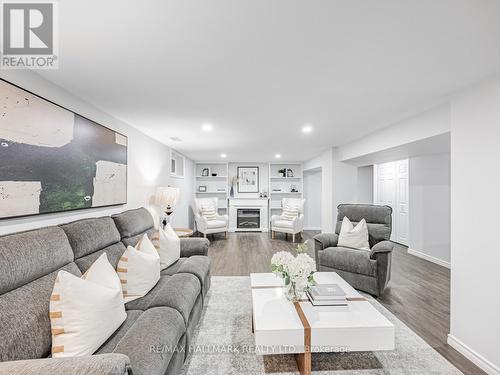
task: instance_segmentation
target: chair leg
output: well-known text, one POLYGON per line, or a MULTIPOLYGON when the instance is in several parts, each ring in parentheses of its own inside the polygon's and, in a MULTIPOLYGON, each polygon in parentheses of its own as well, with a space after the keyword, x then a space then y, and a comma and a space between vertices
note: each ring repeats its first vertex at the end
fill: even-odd
POLYGON ((206 233, 203 234, 205 239, 206 237, 207 239, 207 234, 206 233))
POLYGON ((226 230, 225 235, 225 239, 227 240, 228 233, 226 230))
POLYGON ((292 242, 295 243, 295 239, 296 235, 294 234, 292 234, 292 242))
POLYGON ((272 239, 275 239, 275 231, 271 231, 271 235, 272 239))
POLYGON ((288 240, 288 233, 285 233, 285 239, 288 240))

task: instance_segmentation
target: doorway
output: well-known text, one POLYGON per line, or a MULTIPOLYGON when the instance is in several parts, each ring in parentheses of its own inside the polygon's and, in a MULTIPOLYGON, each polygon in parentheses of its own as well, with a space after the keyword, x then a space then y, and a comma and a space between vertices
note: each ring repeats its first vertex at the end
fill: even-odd
POLYGON ((304 170, 303 174, 304 182, 303 186, 305 202, 304 209, 304 230, 322 230, 322 205, 321 201, 322 191, 322 172, 321 168, 314 168, 316 169, 304 170))
POLYGON ((409 166, 408 159, 374 165, 374 203, 380 205, 387 205, 393 208, 392 223, 393 228, 391 238, 392 241, 408 246, 409 242, 409 166))

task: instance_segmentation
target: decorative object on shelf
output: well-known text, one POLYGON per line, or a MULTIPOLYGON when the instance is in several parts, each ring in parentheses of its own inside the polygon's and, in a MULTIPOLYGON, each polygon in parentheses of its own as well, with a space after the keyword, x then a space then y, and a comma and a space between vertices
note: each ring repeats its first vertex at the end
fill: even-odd
POLYGON ((263 194, 263 198, 268 198, 268 194, 266 190, 264 190, 262 194, 263 194))
POLYGON ((11 217, 42 214, 123 204, 127 203, 127 137, 76 113, 0 79, 0 93, 2 100, 2 114, 0 126, 0 219, 11 217))
POLYGON ((294 176, 294 173, 292 169, 288 168, 286 172, 286 177, 291 178, 295 177, 294 176))
POLYGON ((210 174, 213 176, 211 177, 217 177, 217 175, 219 174, 215 173, 210 174))
POLYGON ((198 188, 198 192, 207 192, 207 186, 200 185, 198 188))
POLYGON ((272 192, 279 192, 283 191, 279 188, 274 188, 276 189, 272 189, 272 192))
POLYGON ((159 217, 164 229, 167 224, 170 218, 173 213, 172 207, 177 204, 180 193, 179 189, 171 186, 165 187, 157 187, 155 197, 155 203, 161 207, 164 212, 166 216, 159 217))
POLYGON ((291 185, 290 188, 290 192, 294 193, 298 193, 298 191, 296 185, 291 185))
POLYGON ((230 197, 233 198, 234 196, 234 185, 237 184, 238 180, 238 178, 237 176, 233 176, 231 179, 230 193, 230 197))
POLYGON ((237 167, 238 175, 238 193, 259 193, 259 167, 237 167))
POLYGON ((286 177, 287 172, 286 168, 285 168, 278 170, 278 173, 281 174, 281 177, 286 177))
POLYGON ((306 254, 301 252, 295 257, 289 252, 282 251, 273 255, 271 262, 271 271, 280 277, 284 279, 284 291, 287 299, 293 302, 297 302, 301 300, 304 294, 309 288, 310 286, 315 285, 314 276, 316 268, 314 260, 306 254))
POLYGON ((210 172, 209 168, 203 168, 201 172, 201 176, 204 177, 208 177, 210 173, 210 172))

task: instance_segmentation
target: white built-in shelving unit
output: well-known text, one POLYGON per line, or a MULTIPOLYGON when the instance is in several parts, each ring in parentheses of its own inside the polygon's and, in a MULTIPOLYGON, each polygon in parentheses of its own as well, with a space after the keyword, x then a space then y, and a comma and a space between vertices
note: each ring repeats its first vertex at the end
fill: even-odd
POLYGON ((195 195, 197 198, 208 197, 218 197, 218 202, 219 212, 222 214, 226 214, 228 209, 228 163, 222 162, 195 162, 195 195))
POLYGON ((303 174, 302 163, 284 162, 273 162, 269 164, 269 185, 270 207, 270 215, 280 214, 282 210, 281 203, 282 199, 286 197, 302 198, 303 194, 303 174), (285 173, 283 174, 283 169, 285 173))

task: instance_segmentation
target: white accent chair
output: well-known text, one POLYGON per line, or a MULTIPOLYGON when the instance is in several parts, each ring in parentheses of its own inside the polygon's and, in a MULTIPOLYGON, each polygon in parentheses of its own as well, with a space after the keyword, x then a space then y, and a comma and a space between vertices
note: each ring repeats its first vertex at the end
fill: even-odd
POLYGON ((305 199, 291 198, 282 198, 282 208, 284 209, 287 207, 293 207, 298 209, 298 215, 292 220, 288 219, 282 215, 273 215, 271 218, 271 228, 272 238, 275 239, 275 232, 281 232, 286 234, 286 238, 288 237, 288 233, 292 235, 292 241, 295 242, 295 238, 297 233, 302 233, 303 229, 304 217, 303 211, 304 209, 305 199))
POLYGON ((228 224, 228 215, 218 215, 218 200, 217 196, 212 198, 201 198, 195 199, 195 219, 197 230, 203 234, 206 239, 207 234, 221 233, 223 232, 225 233, 225 237, 227 240, 228 224), (214 220, 208 220, 202 213, 202 208, 206 207, 213 208, 216 214, 214 220))

